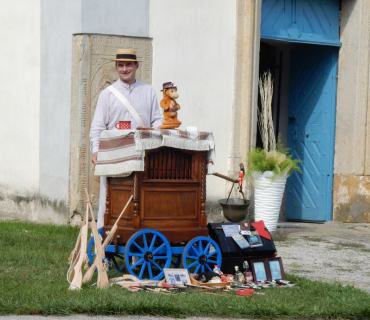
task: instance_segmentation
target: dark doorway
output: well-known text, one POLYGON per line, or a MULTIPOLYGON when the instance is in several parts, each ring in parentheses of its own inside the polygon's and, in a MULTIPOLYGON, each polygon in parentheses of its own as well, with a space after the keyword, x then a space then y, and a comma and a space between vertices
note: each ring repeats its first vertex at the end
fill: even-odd
MULTIPOLYGON (((288 178, 286 190, 286 201, 282 206, 282 213, 281 217, 289 220, 310 221, 326 221, 331 220, 332 186, 333 172, 334 138, 336 97, 336 88, 337 60, 338 49, 334 47, 269 40, 262 40, 260 52, 260 75, 269 70, 274 80, 274 93, 272 107, 275 134, 280 136, 282 145, 290 148, 294 157, 302 160, 302 174, 295 173, 288 178)), ((257 146, 262 147, 262 142, 259 132, 257 138, 257 146)))

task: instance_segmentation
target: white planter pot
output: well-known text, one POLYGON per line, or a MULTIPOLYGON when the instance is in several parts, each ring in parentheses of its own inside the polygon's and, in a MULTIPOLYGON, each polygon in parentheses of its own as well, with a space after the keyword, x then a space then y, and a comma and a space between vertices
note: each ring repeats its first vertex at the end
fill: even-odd
POLYGON ((283 196, 286 183, 287 175, 279 176, 275 178, 273 172, 268 171, 263 173, 259 172, 253 173, 255 193, 254 195, 255 199, 255 221, 263 220, 265 225, 267 229, 271 232, 276 230, 281 206, 283 196))

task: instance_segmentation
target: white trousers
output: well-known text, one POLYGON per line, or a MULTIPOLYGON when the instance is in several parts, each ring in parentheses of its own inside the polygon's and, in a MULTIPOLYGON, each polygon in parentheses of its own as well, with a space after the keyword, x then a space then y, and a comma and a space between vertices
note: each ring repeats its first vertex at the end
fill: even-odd
POLYGON ((107 177, 105 176, 100 176, 100 182, 99 201, 99 206, 97 224, 97 228, 99 229, 103 227, 104 225, 104 216, 106 209, 106 193, 107 177))

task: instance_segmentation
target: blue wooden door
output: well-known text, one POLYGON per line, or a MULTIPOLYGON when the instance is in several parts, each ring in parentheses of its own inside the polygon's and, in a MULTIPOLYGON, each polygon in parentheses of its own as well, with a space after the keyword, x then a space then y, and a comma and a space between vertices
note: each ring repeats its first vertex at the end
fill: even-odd
POLYGON ((336 46, 340 46, 339 37, 339 20, 340 0, 262 0, 261 31, 261 38, 294 42, 317 44, 336 46))
POLYGON ((286 216, 288 220, 319 221, 326 221, 331 220, 332 212, 333 159, 334 155, 335 111, 336 105, 336 84, 338 53, 338 49, 334 47, 316 46, 307 46, 303 49, 291 49, 290 66, 289 121, 288 134, 288 145, 294 157, 302 160, 301 166, 302 174, 295 173, 287 179, 286 194, 286 216))

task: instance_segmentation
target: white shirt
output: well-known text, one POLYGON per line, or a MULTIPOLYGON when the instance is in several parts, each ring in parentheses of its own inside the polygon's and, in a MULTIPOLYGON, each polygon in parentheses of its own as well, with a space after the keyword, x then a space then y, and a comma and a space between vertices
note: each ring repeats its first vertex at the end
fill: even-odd
MULTIPOLYGON (((113 93, 106 88, 100 93, 90 131, 90 149, 92 154, 98 151, 100 134, 104 130, 116 130, 115 124, 121 121, 131 121, 131 129, 136 129, 138 125, 124 105, 117 99, 113 93)), ((119 79, 111 85, 118 90, 129 101, 141 118, 145 127, 152 127, 155 129, 161 125, 163 120, 161 115, 155 90, 152 86, 138 81, 131 85, 125 84, 119 79)))

